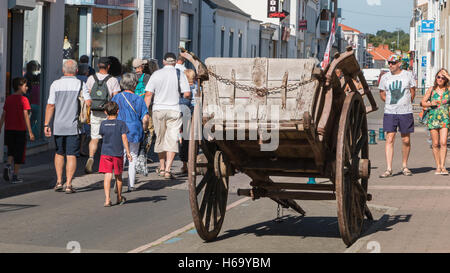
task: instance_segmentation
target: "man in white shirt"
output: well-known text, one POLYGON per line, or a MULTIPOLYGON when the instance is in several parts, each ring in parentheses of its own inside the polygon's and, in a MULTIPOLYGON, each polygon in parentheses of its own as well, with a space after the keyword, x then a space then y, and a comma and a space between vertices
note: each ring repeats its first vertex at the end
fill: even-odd
POLYGON ((185 59, 185 58, 180 55, 179 55, 177 59, 177 61, 175 67, 175 68, 180 70, 183 74, 186 69, 185 65, 184 67, 185 59))
MULTIPOLYGON (((118 80, 114 77, 110 76, 108 73, 110 66, 110 62, 109 58, 105 57, 101 57, 98 64, 99 72, 89 77, 86 84, 90 94, 96 82, 95 76, 100 82, 106 80, 106 83, 109 94, 109 101, 115 95, 121 91, 121 89, 118 80)), ((99 130, 101 122, 107 118, 106 114, 102 111, 96 111, 92 110, 90 115, 91 135, 91 140, 89 144, 89 158, 86 163, 85 170, 86 173, 92 173, 92 170, 94 162, 94 156, 97 150, 99 140, 103 137, 99 134, 99 130)))
POLYGON ((414 122, 412 102, 414 101, 415 94, 416 82, 411 72, 401 69, 402 63, 401 56, 397 55, 392 55, 388 60, 390 72, 383 75, 379 85, 381 99, 385 102, 385 106, 383 122, 383 130, 387 132, 385 148, 385 152, 387 164, 387 169, 379 178, 385 178, 393 176, 392 165, 394 150, 394 144, 396 132, 398 127, 400 131, 402 139, 402 171, 403 175, 408 176, 412 175, 411 171, 407 168, 407 163, 409 156, 411 147, 410 138, 410 134, 414 132, 414 122))
POLYGON ((190 87, 186 75, 180 72, 180 80, 178 78, 175 66, 176 62, 176 56, 172 53, 167 53, 164 57, 163 63, 164 67, 153 73, 146 87, 145 101, 149 104, 154 95, 153 105, 152 109, 153 113, 152 117, 156 136, 156 141, 154 151, 159 155, 160 165, 157 171, 158 175, 163 176, 168 179, 173 178, 171 171, 172 164, 175 156, 178 151, 178 138, 182 124, 181 115, 181 109, 179 103, 180 96, 190 98, 190 87))

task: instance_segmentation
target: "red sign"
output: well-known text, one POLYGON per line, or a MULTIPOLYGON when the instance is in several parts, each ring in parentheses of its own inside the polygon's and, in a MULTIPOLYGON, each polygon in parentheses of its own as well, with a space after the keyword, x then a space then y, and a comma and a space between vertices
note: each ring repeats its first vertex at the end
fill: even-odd
POLYGON ((299 23, 299 30, 306 30, 307 28, 307 20, 300 20, 299 23))
POLYGON ((275 14, 279 14, 279 0, 268 0, 268 17, 271 18, 280 18, 278 17, 272 16, 275 14))
POLYGON ((286 18, 287 16, 288 15, 284 12, 279 12, 275 13, 269 14, 269 18, 286 18))

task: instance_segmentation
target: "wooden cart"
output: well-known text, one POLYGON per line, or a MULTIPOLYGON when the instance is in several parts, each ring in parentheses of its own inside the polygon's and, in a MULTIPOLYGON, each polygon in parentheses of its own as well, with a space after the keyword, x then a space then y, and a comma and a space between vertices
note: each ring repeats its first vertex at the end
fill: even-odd
POLYGON ((293 200, 337 200, 337 211, 340 234, 345 244, 349 246, 357 240, 362 230, 364 215, 372 221, 372 216, 366 202, 371 200, 371 195, 367 193, 371 166, 369 158, 368 133, 366 114, 378 109, 353 52, 349 47, 345 53, 337 54, 325 71, 317 69, 315 59, 281 59, 209 58, 204 65, 191 53, 183 53, 196 67, 202 91, 197 94, 197 101, 190 126, 189 163, 189 186, 190 202, 194 223, 199 236, 206 241, 214 240, 220 231, 226 211, 229 177, 240 171, 251 177, 250 189, 240 189, 237 194, 254 198, 268 197, 285 208, 290 208, 304 215, 304 210, 293 200), (271 180, 270 176, 330 178, 331 184, 276 183, 271 180), (262 131, 268 134, 276 131, 278 138, 277 149, 264 151, 263 146, 272 140, 264 137, 262 131), (364 90, 356 90, 353 79, 359 79, 364 90), (269 108, 279 108, 277 121, 269 108), (365 94, 371 105, 366 107, 363 100, 365 94), (337 76, 336 69, 342 70, 342 77, 337 76), (344 91, 346 85, 350 86, 351 92, 344 91), (226 115, 233 110, 236 115, 226 115), (225 114, 219 116, 221 109, 225 114))

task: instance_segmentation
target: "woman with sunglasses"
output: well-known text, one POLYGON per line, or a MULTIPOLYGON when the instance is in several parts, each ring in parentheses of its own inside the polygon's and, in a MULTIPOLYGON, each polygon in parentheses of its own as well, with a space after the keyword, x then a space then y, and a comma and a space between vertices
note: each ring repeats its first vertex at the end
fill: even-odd
POLYGON ((448 86, 450 79, 448 72, 444 69, 440 69, 436 75, 434 85, 428 89, 421 102, 421 106, 428 108, 428 117, 427 126, 430 132, 432 140, 432 148, 437 167, 435 174, 447 175, 449 174, 445 167, 445 164, 447 152, 447 145, 448 129, 450 125, 449 106, 450 92, 448 86))

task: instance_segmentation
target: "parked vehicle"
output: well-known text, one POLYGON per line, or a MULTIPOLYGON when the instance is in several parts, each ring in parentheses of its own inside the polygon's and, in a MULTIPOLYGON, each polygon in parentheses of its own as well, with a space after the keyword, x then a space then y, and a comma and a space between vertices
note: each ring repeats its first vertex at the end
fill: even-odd
POLYGON ((381 78, 385 73, 389 72, 389 69, 385 68, 382 68, 379 75, 377 85, 379 85, 381 78))
POLYGON ((366 80, 369 86, 373 86, 377 85, 379 78, 381 69, 372 68, 368 68, 370 69, 363 69, 363 73, 366 80))

